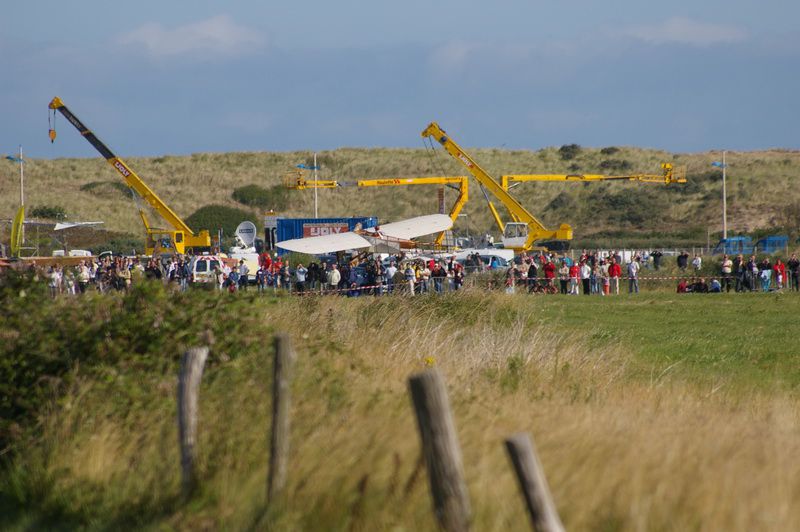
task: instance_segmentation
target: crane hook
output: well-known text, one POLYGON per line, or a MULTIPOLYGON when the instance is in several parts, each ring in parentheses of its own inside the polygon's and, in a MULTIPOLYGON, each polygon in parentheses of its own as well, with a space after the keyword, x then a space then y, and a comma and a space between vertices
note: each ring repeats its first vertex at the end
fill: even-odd
POLYGON ((55 121, 55 111, 52 112, 52 121, 51 116, 48 110, 48 120, 49 130, 48 135, 50 140, 52 144, 56 138, 55 121))

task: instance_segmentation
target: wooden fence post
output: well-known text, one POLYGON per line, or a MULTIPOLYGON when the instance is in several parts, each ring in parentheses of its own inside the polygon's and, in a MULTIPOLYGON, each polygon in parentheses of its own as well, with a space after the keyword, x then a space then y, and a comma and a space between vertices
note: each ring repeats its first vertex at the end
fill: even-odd
POLYGON ((515 470, 521 491, 528 509, 534 532, 564 532, 564 527, 561 522, 554 503, 540 462, 538 458, 532 441, 527 433, 518 433, 505 440, 506 448, 515 470))
POLYGON ((432 369, 410 376, 409 386, 415 411, 422 444, 422 449, 427 466, 430 485, 436 516, 441 527, 448 532, 459 532, 468 530, 470 526, 471 513, 467 489, 463 476, 462 459, 454 423, 443 379, 438 370, 432 369))
POLYGON ((289 449, 290 417, 290 390, 291 368, 294 357, 294 353, 289 335, 280 332, 274 339, 273 390, 271 438, 269 472, 267 482, 268 503, 271 504, 281 496, 286 483, 289 449))
POLYGON ((189 496, 196 486, 197 481, 195 464, 196 458, 195 448, 197 439, 197 428, 199 388, 205 362, 209 353, 209 347, 191 348, 185 352, 181 360, 178 388, 178 419, 182 477, 182 487, 184 496, 189 496))

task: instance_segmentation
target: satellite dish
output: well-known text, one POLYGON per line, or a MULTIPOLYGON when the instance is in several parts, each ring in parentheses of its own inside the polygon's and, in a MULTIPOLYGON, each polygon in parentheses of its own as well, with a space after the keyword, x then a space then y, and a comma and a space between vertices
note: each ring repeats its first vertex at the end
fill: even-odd
POLYGON ((238 240, 239 240, 243 247, 252 247, 255 241, 257 228, 253 222, 249 221, 244 221, 237 226, 235 233, 238 240))

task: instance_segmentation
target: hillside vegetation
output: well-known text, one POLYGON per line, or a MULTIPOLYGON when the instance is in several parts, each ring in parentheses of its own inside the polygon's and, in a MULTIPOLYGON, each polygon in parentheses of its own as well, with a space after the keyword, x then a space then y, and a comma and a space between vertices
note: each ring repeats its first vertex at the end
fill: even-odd
MULTIPOLYGON (((605 174, 660 173, 659 164, 665 161, 688 166, 688 185, 667 185, 630 182, 558 183, 521 183, 511 192, 549 228, 566 222, 574 227, 577 244, 706 243, 707 234, 721 232, 721 171, 709 164, 720 156, 716 153, 678 154, 629 147, 583 148, 572 145, 538 150, 469 149, 476 160, 497 178, 504 173, 600 173, 605 174)), ((282 216, 313 216, 313 190, 283 192, 283 177, 300 163, 313 163, 308 152, 250 152, 127 159, 129 163, 162 198, 185 219, 203 207, 214 205, 244 209, 259 220, 264 210, 274 207, 282 216)), ((63 210, 70 220, 103 220, 107 230, 138 235, 142 232, 136 205, 115 171, 100 157, 87 159, 29 160, 26 169, 26 194, 28 206, 63 210)), ((800 168, 800 152, 783 150, 753 152, 728 152, 728 215, 730 231, 795 231, 800 223, 800 189, 794 185, 800 168)), ((318 154, 319 178, 344 180, 466 174, 463 168, 440 149, 361 149, 343 148, 318 154)), ((318 190, 320 216, 378 216, 383 220, 394 220, 437 210, 435 186, 318 190)), ((476 182, 471 180, 470 200, 456 228, 460 233, 482 234, 495 228, 476 182)), ((17 206, 16 179, 3 179, 0 194, 0 218, 12 218, 17 206)), ((446 190, 447 210, 457 194, 446 190)))
POLYGON ((204 292, 170 293, 157 284, 140 284, 129 295, 92 295, 49 302, 43 290, 17 281, 0 286, 0 300, 8 315, 0 325, 0 407, 3 415, 0 484, 0 529, 103 529, 436 530, 406 381, 409 375, 433 365, 445 374, 461 445, 476 530, 526 530, 528 521, 501 440, 515 431, 533 434, 562 519, 569 530, 792 530, 800 519, 799 366, 791 325, 800 308, 796 294, 692 296, 661 294, 608 298, 510 296, 469 290, 441 297, 297 298, 204 292), (288 331, 297 348, 287 505, 269 512, 265 505, 272 333, 288 331), (181 500, 175 402, 178 360, 184 348, 211 344, 211 355, 200 391, 199 491, 188 500, 181 500))

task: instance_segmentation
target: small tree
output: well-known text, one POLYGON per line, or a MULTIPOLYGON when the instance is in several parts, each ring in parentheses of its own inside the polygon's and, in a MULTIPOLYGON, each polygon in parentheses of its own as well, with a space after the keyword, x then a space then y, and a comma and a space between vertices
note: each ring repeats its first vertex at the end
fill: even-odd
POLYGON ((571 160, 577 157, 581 152, 581 147, 577 144, 571 144, 567 145, 562 145, 559 149, 559 154, 562 160, 571 160))

